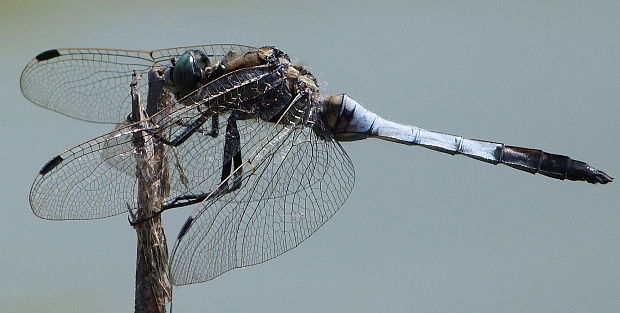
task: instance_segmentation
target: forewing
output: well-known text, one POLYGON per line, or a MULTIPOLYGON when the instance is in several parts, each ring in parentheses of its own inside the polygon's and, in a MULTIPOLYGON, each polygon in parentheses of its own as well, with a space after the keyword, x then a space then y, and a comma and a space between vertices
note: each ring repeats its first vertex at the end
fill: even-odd
POLYGON ((230 53, 237 54, 241 54, 258 49, 257 48, 245 45, 229 44, 213 44, 211 45, 198 45, 154 50, 151 52, 156 64, 169 64, 169 60, 172 58, 177 58, 183 54, 186 50, 200 50, 204 52, 210 60, 212 64, 217 62, 230 53))
MULTIPOLYGON (((20 83, 21 90, 25 97, 34 103, 47 109, 78 119, 95 122, 106 123, 117 123, 124 120, 131 111, 131 103, 129 87, 134 71, 140 74, 146 74, 154 63, 149 51, 129 50, 94 49, 71 49, 47 50, 31 60, 22 72, 20 83)), ((138 86, 142 94, 146 95, 146 80, 141 80, 138 86)))
MULTIPOLYGON (((127 115, 131 112, 131 101, 129 87, 134 71, 139 74, 146 75, 152 66, 170 66, 170 58, 177 58, 189 49, 201 49, 210 57, 212 62, 219 60, 231 51, 238 53, 250 51, 253 47, 238 45, 204 45, 173 48, 150 51, 140 50, 125 50, 76 48, 48 50, 38 55, 29 62, 23 71, 20 80, 20 87, 25 97, 39 106, 77 119, 101 123, 117 123, 125 120, 127 115)), ((144 97, 147 93, 147 79, 141 79, 137 87, 144 97)))
MULTIPOLYGON (((166 109, 146 120, 130 125, 123 126, 109 133, 86 142, 64 152, 46 164, 35 179, 30 194, 30 203, 34 213, 41 218, 55 220, 103 218, 137 208, 137 191, 138 185, 136 171, 142 171, 137 162, 133 141, 136 132, 142 132, 147 144, 161 144, 160 138, 170 140, 183 134, 196 120, 206 116, 207 122, 178 147, 164 145, 169 174, 170 180, 170 190, 166 199, 166 204, 183 195, 198 195, 206 193, 220 181, 222 164, 229 161, 223 151, 226 120, 230 115, 226 102, 221 99, 249 99, 257 97, 276 86, 281 79, 280 73, 264 67, 255 69, 246 69, 231 73, 205 86, 202 91, 203 100, 194 106, 180 107, 171 112, 166 109), (217 138, 212 137, 212 114, 204 114, 198 110, 198 106, 218 111, 217 138)), ((251 140, 259 135, 249 126, 255 122, 239 126, 240 135, 251 140)), ((245 149, 243 144, 236 149, 245 149)))
POLYGON ((205 202, 203 207, 193 213, 183 227, 175 245, 171 261, 171 279, 176 286, 210 280, 229 270, 265 262, 295 247, 309 237, 337 211, 349 196, 354 184, 354 171, 352 163, 343 148, 326 132, 316 132, 310 127, 297 126, 293 127, 261 123, 261 128, 254 131, 264 133, 263 139, 247 145, 251 150, 250 158, 243 165, 243 181, 240 189, 205 202))

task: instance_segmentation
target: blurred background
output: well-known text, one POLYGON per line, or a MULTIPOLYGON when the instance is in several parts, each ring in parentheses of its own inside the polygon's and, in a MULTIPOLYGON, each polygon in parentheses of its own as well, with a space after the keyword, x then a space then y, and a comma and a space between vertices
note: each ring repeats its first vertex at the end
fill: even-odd
MULTIPOLYGON (((429 129, 567 154, 619 177, 620 59, 620 1, 467 1, 305 1, 66 1, 2 1, 0 5, 0 89, 3 96, 0 132, 2 137, 0 205, 0 302, 5 312, 133 312, 136 235, 124 216, 89 222, 53 222, 40 220, 29 211, 28 194, 33 177, 50 157, 113 127, 82 122, 37 107, 21 96, 18 77, 28 61, 44 49, 67 47, 93 47, 151 49, 210 43, 239 43, 258 46, 275 45, 309 67, 331 93, 346 92, 374 112, 391 119, 429 129)), ((620 180, 606 186, 561 181, 427 150, 371 140, 344 144, 356 167, 356 187, 342 209, 320 230, 299 247, 265 264, 231 271, 210 282, 174 289, 174 312, 617 312, 620 307, 620 180)), ((172 242, 190 210, 186 208, 164 214, 168 238, 172 242)))

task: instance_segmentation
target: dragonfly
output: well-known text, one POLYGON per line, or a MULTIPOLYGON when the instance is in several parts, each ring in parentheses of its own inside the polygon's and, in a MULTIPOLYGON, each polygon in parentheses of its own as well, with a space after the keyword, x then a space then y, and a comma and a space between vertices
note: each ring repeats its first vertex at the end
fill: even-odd
MULTIPOLYGON (((160 211, 197 204, 179 232, 173 248, 170 277, 172 284, 179 285, 208 281, 232 269, 258 264, 276 257, 298 246, 331 218, 349 197, 355 181, 354 165, 340 143, 375 138, 403 144, 419 146, 454 155, 458 154, 492 164, 504 164, 515 169, 560 180, 583 181, 594 184, 609 184, 614 178, 582 161, 562 155, 490 141, 471 139, 393 122, 370 111, 346 94, 324 96, 316 79, 305 67, 293 64, 286 53, 276 48, 218 44, 155 50, 71 49, 55 49, 42 52, 29 62, 21 75, 20 86, 25 97, 39 106, 73 118, 98 123, 119 124, 114 130, 62 152, 44 165, 34 180, 29 199, 34 214, 45 220, 85 220, 109 217, 138 209, 136 171, 140 169, 132 142, 135 132, 143 132, 145 141, 163 144, 168 167, 169 188, 160 211), (169 105, 141 120, 131 114, 131 99, 128 87, 137 75, 145 75, 154 68, 160 70, 167 84, 169 105)), ((148 84, 140 79, 135 87, 143 94, 148 93, 148 84)))

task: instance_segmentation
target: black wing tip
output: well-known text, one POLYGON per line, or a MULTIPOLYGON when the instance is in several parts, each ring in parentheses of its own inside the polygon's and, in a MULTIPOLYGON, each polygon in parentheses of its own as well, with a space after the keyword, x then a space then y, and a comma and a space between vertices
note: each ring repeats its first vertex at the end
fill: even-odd
POLYGON ((57 57, 61 55, 59 51, 56 49, 49 49, 51 50, 47 50, 37 55, 35 58, 39 62, 51 59, 57 57))
POLYGON ((39 172, 40 175, 45 175, 61 163, 64 159, 59 155, 50 160, 43 166, 39 172))
POLYGON ((186 234, 190 227, 194 219, 191 215, 190 215, 182 227, 177 237, 177 240, 181 240, 184 235, 186 234))

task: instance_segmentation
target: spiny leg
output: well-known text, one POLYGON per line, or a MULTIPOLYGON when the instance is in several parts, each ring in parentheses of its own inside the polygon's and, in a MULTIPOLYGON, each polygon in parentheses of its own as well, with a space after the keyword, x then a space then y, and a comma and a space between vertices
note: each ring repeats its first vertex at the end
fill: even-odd
MULTIPOLYGON (((209 192, 196 195, 185 195, 177 197, 173 200, 164 206, 157 212, 147 217, 136 220, 129 220, 130 225, 134 226, 139 224, 160 214, 166 210, 196 204, 204 201, 210 197, 219 196, 239 189, 241 185, 241 178, 243 173, 242 166, 242 161, 240 135, 236 121, 237 117, 233 114, 229 118, 227 123, 224 148, 223 163, 220 184, 215 192, 209 192)), ((217 129, 219 126, 219 122, 215 114, 212 120, 212 129, 209 135, 218 134, 217 129)))
POLYGON ((151 133, 152 136, 160 142, 170 146, 174 146, 174 147, 178 146, 182 144, 201 128, 203 124, 207 121, 208 117, 204 112, 200 117, 188 125, 181 125, 185 128, 179 135, 175 137, 171 140, 168 140, 161 136, 155 133, 151 133))
POLYGON ((207 134, 214 138, 216 138, 219 134, 219 115, 217 114, 213 114, 212 117, 211 131, 207 134))
MULTIPOLYGON (((227 123, 224 147, 223 163, 220 183, 216 192, 213 193, 213 197, 236 190, 240 187, 241 182, 240 179, 243 173, 241 165, 242 161, 240 137, 235 115, 230 116, 227 123)), ((185 195, 177 197, 171 202, 163 207, 164 210, 198 203, 203 201, 209 197, 213 192, 209 192, 197 195, 185 195)))
POLYGON ((243 173, 241 164, 242 162, 240 136, 236 120, 238 118, 232 113, 228 120, 226 129, 223 165, 221 179, 221 186, 227 188, 227 192, 233 191, 239 188, 241 183, 240 179, 243 173), (228 186, 229 181, 232 185, 228 186))
MULTIPOLYGON (((210 136, 216 138, 219 133, 219 115, 215 113, 211 115, 211 130, 207 133, 198 129, 206 122, 209 113, 205 112, 195 121, 188 126, 187 124, 182 124, 182 126, 187 128, 180 135, 169 141, 156 134, 152 134, 152 136, 161 142, 168 145, 173 149, 186 141, 190 136, 196 132, 205 133, 210 136)), ((186 206, 202 202, 207 198, 210 193, 206 193, 198 195, 185 195, 177 197, 171 202, 165 205, 158 211, 149 216, 138 219, 131 215, 128 219, 131 226, 134 226, 142 223, 147 220, 159 215, 164 211, 169 209, 186 206)), ((182 167, 177 170, 182 171, 182 167)), ((179 175, 184 176, 182 172, 179 175)))

